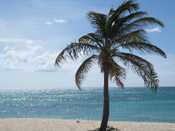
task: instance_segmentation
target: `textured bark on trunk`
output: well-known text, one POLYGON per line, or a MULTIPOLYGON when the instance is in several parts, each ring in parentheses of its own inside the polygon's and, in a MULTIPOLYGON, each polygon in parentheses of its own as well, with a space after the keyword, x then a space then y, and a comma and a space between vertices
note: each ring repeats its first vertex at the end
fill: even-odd
POLYGON ((103 91, 104 95, 103 112, 103 115, 101 124, 100 129, 100 131, 106 131, 108 121, 109 115, 109 100, 108 85, 108 80, 109 68, 107 63, 106 62, 103 66, 104 70, 104 93, 103 91))

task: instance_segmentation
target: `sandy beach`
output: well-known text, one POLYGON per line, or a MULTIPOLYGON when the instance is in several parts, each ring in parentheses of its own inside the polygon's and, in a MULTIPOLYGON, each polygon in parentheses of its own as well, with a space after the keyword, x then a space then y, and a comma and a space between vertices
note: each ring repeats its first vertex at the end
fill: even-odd
MULTIPOLYGON (((0 131, 89 131, 99 127, 100 123, 100 121, 96 121, 78 120, 71 120, 51 119, 37 119, 29 118, 29 119, 24 118, 22 119, 0 119, 0 131)), ((122 131, 175 131, 175 123, 158 123, 138 122, 109 122, 109 126, 116 127, 122 131)))

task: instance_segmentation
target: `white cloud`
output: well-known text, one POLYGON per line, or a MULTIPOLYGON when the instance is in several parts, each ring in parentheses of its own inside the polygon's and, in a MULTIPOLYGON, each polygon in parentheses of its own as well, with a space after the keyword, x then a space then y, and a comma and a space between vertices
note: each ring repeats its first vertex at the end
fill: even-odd
POLYGON ((48 21, 46 21, 46 24, 49 25, 54 24, 52 22, 48 21))
POLYGON ((55 22, 60 23, 65 23, 67 22, 63 19, 55 19, 55 22))
POLYGON ((6 46, 3 50, 3 51, 12 50, 15 48, 13 47, 6 46))
POLYGON ((144 29, 148 32, 162 32, 160 28, 161 27, 154 27, 156 28, 148 29, 144 29))
MULTIPOLYGON (((14 44, 8 44, 1 49, 0 52, 0 71, 7 70, 14 70, 33 71, 53 71, 60 68, 55 68, 55 60, 58 54, 58 52, 50 52, 44 49, 42 45, 35 43, 38 42, 33 40, 19 39, 4 39, 0 38, 0 42, 11 43, 25 43, 23 44, 18 45, 14 44), (33 44, 28 44, 28 43, 32 43, 33 44)), ((71 64, 64 64, 62 67, 62 71, 67 71, 65 72, 72 70, 77 66, 77 62, 71 62, 71 64)), ((83 59, 80 59, 79 63, 83 59)), ((40 42, 42 41, 37 41, 40 42)))
POLYGON ((20 47, 20 49, 7 46, 3 49, 4 53, 0 53, 0 70, 17 70, 34 71, 50 71, 55 70, 54 62, 56 57, 59 54, 57 53, 51 53, 47 51, 45 51, 41 45, 24 45, 24 47, 22 50, 20 47))
POLYGON ((29 39, 24 39, 10 38, 0 38, 0 43, 19 43, 32 44, 37 42, 37 43, 42 41, 36 41, 29 39))
POLYGON ((49 21, 44 22, 48 25, 52 25, 54 23, 52 22, 61 23, 65 23, 67 22, 63 19, 55 19, 53 22, 49 21))

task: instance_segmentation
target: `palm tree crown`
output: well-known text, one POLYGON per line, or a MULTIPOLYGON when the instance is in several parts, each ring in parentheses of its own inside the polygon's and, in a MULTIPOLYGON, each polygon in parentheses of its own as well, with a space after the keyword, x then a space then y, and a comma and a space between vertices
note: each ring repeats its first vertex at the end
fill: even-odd
POLYGON ((158 80, 157 73, 155 72, 152 64, 146 60, 140 57, 133 54, 132 52, 135 50, 139 51, 140 54, 145 52, 158 54, 166 58, 166 54, 159 48, 150 42, 148 39, 146 31, 144 30, 147 26, 152 25, 158 25, 164 27, 162 22, 152 17, 147 17, 147 13, 142 11, 138 11, 139 5, 132 0, 127 1, 122 3, 123 4, 116 9, 115 10, 112 6, 107 15, 99 13, 92 11, 88 12, 88 18, 92 25, 96 29, 95 33, 90 33, 85 35, 80 38, 78 42, 74 42, 67 46, 58 56, 55 62, 55 64, 59 66, 62 61, 68 58, 73 59, 73 60, 78 59, 80 55, 82 56, 88 57, 81 65, 77 71, 75 77, 76 84, 80 90, 80 88, 84 76, 89 70, 92 64, 96 62, 100 65, 102 73, 104 70, 103 66, 105 62, 109 67, 109 76, 110 80, 114 80, 119 87, 124 88, 124 84, 122 83, 122 79, 124 79, 126 75, 126 69, 122 67, 117 63, 118 61, 123 62, 125 66, 129 67, 140 76, 143 78, 145 86, 152 89, 156 92, 158 85, 158 80), (124 53, 128 51, 130 53, 124 53))

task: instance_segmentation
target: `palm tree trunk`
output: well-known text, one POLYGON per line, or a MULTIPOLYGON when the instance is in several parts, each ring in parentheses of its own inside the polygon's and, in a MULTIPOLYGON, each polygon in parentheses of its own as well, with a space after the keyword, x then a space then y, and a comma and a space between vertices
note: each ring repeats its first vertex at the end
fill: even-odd
POLYGON ((100 131, 106 131, 108 121, 109 115, 109 100, 108 85, 108 80, 109 68, 107 63, 104 63, 103 67, 104 69, 104 93, 103 91, 104 95, 103 112, 103 115, 101 124, 100 129, 100 131))

